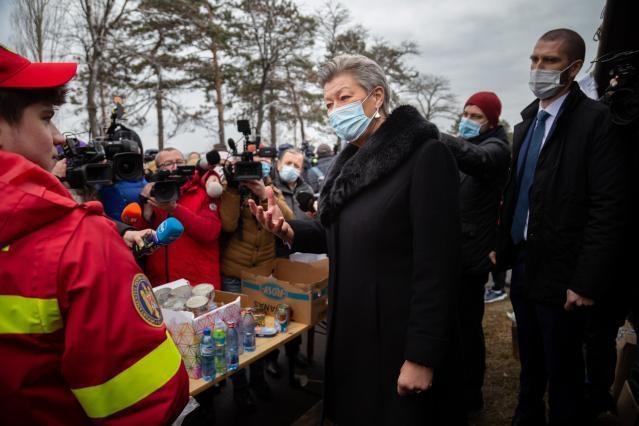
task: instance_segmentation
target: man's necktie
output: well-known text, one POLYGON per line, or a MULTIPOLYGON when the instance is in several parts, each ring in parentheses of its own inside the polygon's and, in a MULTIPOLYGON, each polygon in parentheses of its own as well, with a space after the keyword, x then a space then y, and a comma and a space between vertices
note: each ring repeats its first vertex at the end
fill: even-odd
POLYGON ((519 244, 524 238, 524 231, 528 215, 529 207, 529 194, 530 188, 533 182, 536 166, 545 132, 545 121, 551 115, 547 112, 541 109, 537 115, 532 134, 529 141, 523 165, 523 173, 517 173, 521 176, 519 186, 518 196, 511 231, 511 235, 514 245, 519 244))

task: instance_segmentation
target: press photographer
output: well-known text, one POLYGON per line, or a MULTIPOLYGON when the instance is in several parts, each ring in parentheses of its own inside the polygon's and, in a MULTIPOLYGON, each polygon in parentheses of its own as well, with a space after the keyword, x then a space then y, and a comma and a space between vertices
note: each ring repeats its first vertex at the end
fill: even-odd
POLYGON ((157 171, 152 182, 146 185, 141 194, 144 203, 143 218, 154 228, 171 215, 184 225, 184 235, 172 244, 159 249, 149 256, 146 267, 147 275, 154 286, 181 278, 187 279, 194 285, 201 283, 209 283, 214 285, 216 289, 220 289, 219 256, 218 238, 221 230, 221 223, 219 215, 220 199, 223 189, 218 176, 214 171, 203 172, 192 166, 188 169, 183 168, 185 160, 181 152, 174 148, 166 148, 158 152, 155 160, 157 171))
POLYGON ((111 123, 104 138, 100 141, 104 148, 106 158, 112 166, 113 172, 113 185, 103 185, 99 191, 99 197, 103 204, 107 215, 117 220, 120 216, 125 206, 133 202, 141 203, 139 194, 147 183, 144 177, 143 148, 141 140, 137 133, 123 125, 120 121, 124 113, 121 99, 116 98, 116 106, 113 110, 111 117, 111 123))
MULTIPOLYGON (((270 150, 257 151, 265 157, 254 154, 259 144, 259 138, 251 135, 249 122, 241 119, 238 123, 238 130, 244 134, 244 150, 240 156, 234 142, 229 143, 232 156, 227 162, 225 170, 229 184, 222 196, 220 215, 224 232, 228 234, 225 239, 221 265, 223 277, 221 286, 224 291, 241 292, 241 272, 246 269, 267 263, 275 259, 275 237, 257 223, 250 210, 247 203, 249 199, 263 206, 267 207, 266 188, 274 188, 270 181, 270 150)), ((241 411, 255 411, 255 403, 249 390, 246 372, 242 370, 231 377, 234 387, 234 399, 241 411)), ((271 399, 271 391, 264 375, 264 361, 258 361, 250 365, 251 377, 251 387, 261 399, 271 399)), ((293 214, 279 191, 275 190, 278 205, 287 219, 293 219, 293 214)))

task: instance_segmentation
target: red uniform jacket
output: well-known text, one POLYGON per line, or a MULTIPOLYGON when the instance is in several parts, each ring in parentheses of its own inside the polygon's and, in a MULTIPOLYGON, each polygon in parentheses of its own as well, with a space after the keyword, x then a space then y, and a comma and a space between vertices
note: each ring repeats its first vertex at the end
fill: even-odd
POLYGON ((69 425, 93 422, 109 424, 162 424, 170 422, 181 412, 188 399, 188 378, 177 349, 168 335, 149 283, 138 267, 112 222, 104 216, 100 203, 77 204, 56 178, 21 156, 0 151, 0 345, 0 416, 3 424, 24 424, 69 425))
MULTIPOLYGON (((221 283, 219 261, 219 238, 221 230, 221 222, 219 214, 219 199, 215 200, 210 198, 206 192, 205 187, 206 179, 211 175, 207 173, 201 177, 197 171, 195 176, 182 187, 176 210, 172 215, 182 223, 185 230, 183 235, 172 243, 157 250, 146 259, 146 271, 153 286, 159 285, 182 278, 189 280, 192 285, 196 285, 200 283, 211 283, 217 289, 221 289, 221 283)), ((154 229, 169 216, 166 212, 155 208, 151 225, 154 229)))

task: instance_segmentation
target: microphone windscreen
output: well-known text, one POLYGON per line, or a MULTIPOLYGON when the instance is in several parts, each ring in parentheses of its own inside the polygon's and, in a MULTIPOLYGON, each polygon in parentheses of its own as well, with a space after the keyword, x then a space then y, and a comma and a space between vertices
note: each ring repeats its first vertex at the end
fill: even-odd
POLYGON ((227 141, 229 148, 231 148, 231 151, 235 152, 236 150, 236 146, 235 141, 231 138, 230 137, 227 141))
POLYGON ((164 221, 160 224, 156 230, 156 234, 155 243, 159 245, 165 245, 169 244, 179 238, 183 234, 184 230, 183 226, 179 220, 173 217, 169 217, 164 221))
POLYGON ((296 196, 296 198, 301 210, 305 212, 314 212, 315 210, 313 205, 315 201, 315 197, 312 193, 306 192, 299 192, 296 196))
POLYGON ((217 165, 221 161, 220 155, 217 151, 213 150, 208 152, 207 152, 205 156, 198 161, 197 166, 200 169, 205 172, 217 165))
POLYGON ((212 167, 220 163, 221 159, 220 155, 217 150, 213 150, 208 152, 207 152, 205 156, 209 167, 212 167))
POLYGON ((121 221, 126 224, 131 225, 136 225, 140 221, 142 214, 141 207, 136 201, 127 205, 123 210, 121 214, 121 221))

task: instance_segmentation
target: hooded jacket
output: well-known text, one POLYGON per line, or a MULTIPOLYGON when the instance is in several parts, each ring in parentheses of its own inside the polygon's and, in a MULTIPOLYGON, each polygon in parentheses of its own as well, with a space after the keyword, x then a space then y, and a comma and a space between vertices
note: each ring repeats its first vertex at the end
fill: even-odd
POLYGON ((167 332, 149 282, 141 272, 112 222, 104 216, 100 203, 77 204, 55 177, 19 155, 0 151, 0 191, 3 199, 0 205, 0 350, 2 357, 0 368, 0 411, 4 424, 85 424, 90 420, 112 424, 169 424, 181 411, 188 399, 188 378, 177 349, 167 332))
MULTIPOLYGON (((220 290, 219 241, 221 223, 219 215, 220 199, 211 199, 206 192, 206 182, 211 172, 200 176, 198 171, 195 176, 181 187, 176 210, 172 215, 184 225, 184 232, 182 236, 170 244, 159 249, 148 257, 146 265, 146 270, 153 286, 159 285, 182 278, 187 279, 193 286, 203 282, 213 284, 216 289, 220 290)), ((155 208, 152 223, 154 229, 158 227, 168 216, 167 212, 155 208)))

